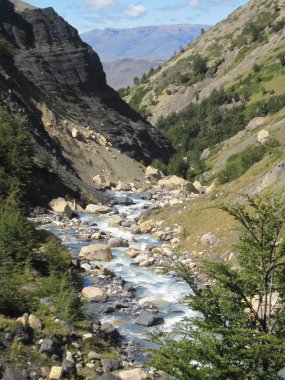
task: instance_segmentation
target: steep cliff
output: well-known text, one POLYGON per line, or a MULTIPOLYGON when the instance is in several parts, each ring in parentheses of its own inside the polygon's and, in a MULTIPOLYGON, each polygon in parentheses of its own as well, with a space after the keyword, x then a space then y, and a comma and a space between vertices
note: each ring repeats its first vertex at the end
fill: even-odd
POLYGON ((40 9, 31 7, 20 1, 0 0, 0 36, 10 43, 13 48, 13 57, 7 58, 2 50, 0 54, 0 100, 11 110, 20 111, 27 116, 32 130, 39 147, 54 159, 66 170, 82 181, 90 185, 93 176, 103 172, 116 180, 126 180, 129 175, 133 174, 133 179, 141 175, 131 158, 149 163, 155 156, 168 160, 173 151, 169 142, 152 126, 120 99, 117 93, 107 85, 105 75, 99 57, 87 44, 82 42, 76 30, 55 13, 52 8, 40 9))

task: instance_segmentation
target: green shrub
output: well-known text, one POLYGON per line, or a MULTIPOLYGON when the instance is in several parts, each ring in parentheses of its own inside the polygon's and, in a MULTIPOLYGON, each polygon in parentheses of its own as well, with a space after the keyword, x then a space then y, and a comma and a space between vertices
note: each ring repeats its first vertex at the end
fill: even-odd
POLYGON ((230 182, 238 178, 244 174, 250 167, 264 158, 265 154, 269 152, 273 149, 279 146, 278 141, 272 139, 263 145, 250 146, 241 152, 233 155, 228 158, 226 167, 218 175, 219 183, 224 184, 230 182))
POLYGON ((7 39, 0 35, 0 58, 3 57, 6 59, 11 60, 13 60, 14 56, 14 49, 12 45, 7 39))

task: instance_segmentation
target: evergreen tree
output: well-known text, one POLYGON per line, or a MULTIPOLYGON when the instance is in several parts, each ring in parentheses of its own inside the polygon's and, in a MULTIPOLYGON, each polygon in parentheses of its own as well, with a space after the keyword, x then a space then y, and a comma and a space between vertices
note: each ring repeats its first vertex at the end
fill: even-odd
POLYGON ((285 208, 281 200, 262 198, 248 198, 247 204, 223 206, 222 209, 234 217, 242 225, 243 231, 237 248, 239 263, 238 269, 232 268, 228 263, 206 262, 202 263, 202 271, 211 281, 209 286, 198 287, 185 265, 179 265, 177 269, 180 274, 192 287, 193 293, 188 299, 190 308, 197 312, 195 317, 185 320, 172 335, 155 338, 161 348, 154 352, 152 363, 157 369, 162 369, 177 379, 214 380, 227 380, 280 379, 278 372, 285 366, 285 333, 284 329, 285 313, 285 245, 282 239, 285 225, 285 208))

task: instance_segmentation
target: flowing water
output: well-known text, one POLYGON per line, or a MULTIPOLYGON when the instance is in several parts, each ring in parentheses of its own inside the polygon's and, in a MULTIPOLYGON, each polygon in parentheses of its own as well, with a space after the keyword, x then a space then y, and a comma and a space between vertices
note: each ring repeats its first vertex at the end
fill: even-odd
MULTIPOLYGON (((99 319, 103 322, 108 322, 112 323, 126 340, 139 345, 145 345, 149 330, 162 331, 170 331, 177 322, 181 321, 183 317, 192 315, 191 311, 183 302, 184 297, 189 294, 191 290, 188 284, 177 278, 174 274, 170 275, 158 275, 154 274, 154 267, 142 268, 133 264, 132 260, 123 255, 129 248, 112 248, 113 260, 103 265, 111 270, 136 289, 135 296, 135 301, 140 305, 151 303, 155 304, 160 316, 164 318, 165 324, 153 328, 149 328, 135 324, 136 314, 126 311, 116 311, 110 314, 99 313, 99 319)), ((148 234, 133 235, 129 229, 124 229, 107 226, 109 222, 114 217, 111 215, 81 214, 80 219, 86 223, 93 229, 95 224, 102 231, 110 233, 115 237, 121 237, 128 240, 134 237, 136 241, 132 245, 142 249, 148 246, 158 246, 163 243, 148 234)), ((115 205, 120 214, 126 215, 125 220, 134 220, 139 217, 144 210, 150 206, 151 201, 144 200, 139 196, 129 192, 121 193, 109 193, 113 197, 125 195, 132 199, 135 204, 127 206, 121 205, 115 205)), ((81 247, 90 244, 76 239, 74 231, 65 232, 59 229, 53 230, 64 242, 64 246, 71 249, 74 256, 77 255, 81 247)), ((86 277, 85 284, 92 285, 92 279, 86 277)), ((98 305, 94 304, 91 308, 99 310, 98 305)), ((101 265, 103 264, 94 262, 93 267, 97 264, 101 265)))

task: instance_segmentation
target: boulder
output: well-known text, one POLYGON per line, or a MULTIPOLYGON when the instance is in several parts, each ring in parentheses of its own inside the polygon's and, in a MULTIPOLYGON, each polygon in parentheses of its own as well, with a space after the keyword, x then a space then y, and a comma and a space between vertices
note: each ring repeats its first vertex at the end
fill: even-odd
POLYGON ((111 227, 118 227, 122 224, 123 220, 119 215, 115 215, 115 217, 114 215, 110 221, 109 220, 108 226, 111 227))
POLYGON ((149 166, 148 166, 145 171, 145 177, 150 180, 159 180, 163 178, 164 176, 164 175, 159 169, 149 166))
POLYGON ((107 262, 112 260, 112 254, 110 248, 105 244, 93 244, 91 245, 85 246, 81 248, 79 255, 80 258, 84 258, 91 261, 100 261, 107 262))
POLYGON ((200 193, 204 193, 205 191, 205 189, 203 185, 197 180, 193 183, 193 185, 199 192, 200 193))
POLYGON ((123 195, 121 196, 119 196, 114 199, 115 204, 128 205, 133 205, 134 203, 132 199, 127 196, 123 195))
POLYGON ((117 370, 120 368, 120 365, 118 361, 117 360, 109 359, 101 359, 101 364, 105 373, 109 373, 109 372, 117 370))
POLYGON ((51 208, 54 213, 60 216, 65 216, 71 220, 73 212, 67 201, 66 202, 64 198, 59 197, 51 201, 49 204, 51 208))
POLYGON ((110 238, 110 240, 108 242, 108 246, 111 248, 124 247, 128 247, 128 245, 129 245, 127 241, 122 238, 110 238))
POLYGON ((62 379, 63 373, 63 368, 58 366, 54 366, 53 368, 52 366, 49 376, 49 380, 58 380, 62 379))
POLYGON ((103 374, 103 375, 97 378, 97 380, 118 380, 120 379, 116 376, 112 374, 103 374))
POLYGON ((249 131, 250 131, 264 124, 267 120, 267 118, 265 117, 257 117, 253 119, 252 119, 246 127, 246 130, 249 131))
POLYGON ((6 367, 5 365, 5 370, 3 374, 3 377, 0 378, 3 380, 26 380, 30 379, 30 378, 26 372, 27 371, 16 369, 18 368, 12 368, 12 367, 7 365, 6 367))
POLYGON ((257 135, 257 142, 263 144, 267 142, 270 136, 269 131, 265 130, 261 130, 257 135))
POLYGON ((50 241, 55 241, 53 242, 61 243, 61 239, 57 237, 57 236, 50 231, 45 229, 38 229, 37 232, 37 234, 41 242, 46 243, 50 241))
POLYGON ((76 128, 75 127, 73 128, 71 134, 72 132, 72 137, 76 139, 80 138, 81 136, 81 135, 80 131, 76 128))
POLYGON ((62 363, 62 367, 64 374, 69 376, 70 377, 77 374, 75 361, 71 352, 69 351, 67 351, 64 356, 63 362, 62 363))
POLYGON ((144 370, 140 368, 136 368, 132 369, 120 371, 118 375, 120 380, 142 380, 148 378, 148 376, 144 370))
POLYGON ((112 211, 112 209, 110 207, 106 206, 92 204, 88 204, 85 209, 85 212, 88 213, 93 213, 106 214, 112 211))
POLYGON ((189 182, 182 178, 175 175, 171 176, 169 176, 162 179, 158 181, 158 183, 159 187, 170 191, 178 189, 184 192, 198 194, 199 192, 192 183, 189 182))
POLYGON ((92 181, 95 187, 100 189, 104 189, 109 188, 111 187, 111 183, 107 176, 101 175, 97 175, 93 177, 92 181))
POLYGON ((144 310, 140 313, 140 314, 138 318, 136 319, 135 323, 143 326, 150 327, 160 325, 164 323, 164 319, 163 318, 156 315, 151 312, 144 310))
POLYGON ((205 160, 209 157, 211 153, 209 148, 205 148, 207 149, 204 149, 200 157, 201 162, 202 161, 205 160))
POLYGON ((55 343, 53 339, 49 338, 44 338, 41 344, 39 352, 44 353, 50 355, 50 356, 54 354, 55 352, 55 343))
POLYGON ((38 331, 42 330, 42 324, 40 320, 36 315, 32 314, 30 314, 28 319, 28 323, 29 325, 33 330, 38 331))
POLYGON ((88 354, 88 360, 94 361, 101 360, 101 354, 94 351, 90 351, 88 354))
POLYGON ((100 297, 104 299, 108 298, 108 296, 106 292, 104 290, 97 287, 92 286, 88 286, 84 288, 83 287, 82 292, 83 296, 87 299, 89 299, 89 300, 93 298, 100 297))

